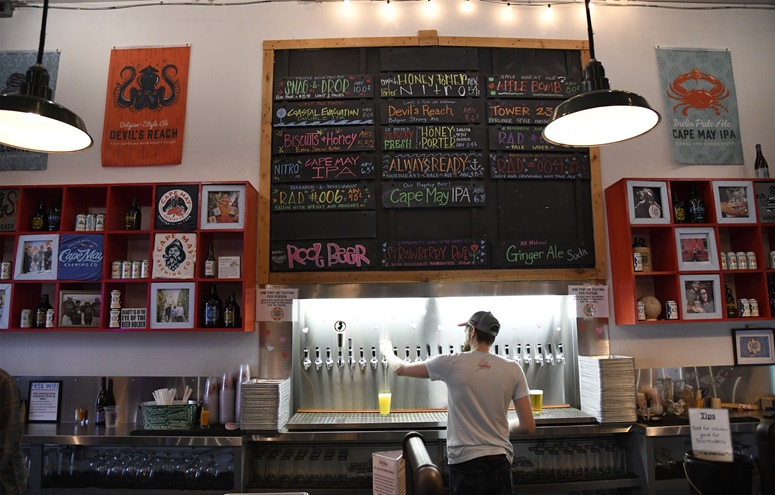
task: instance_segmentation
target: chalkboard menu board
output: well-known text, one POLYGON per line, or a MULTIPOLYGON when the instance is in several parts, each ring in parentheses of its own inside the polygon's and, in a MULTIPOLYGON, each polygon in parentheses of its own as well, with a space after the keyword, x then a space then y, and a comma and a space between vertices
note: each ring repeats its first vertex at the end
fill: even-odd
POLYGON ((269 239, 261 256, 268 257, 266 281, 287 280, 276 276, 295 272, 342 273, 340 280, 351 280, 354 273, 466 272, 504 273, 514 270, 540 270, 543 278, 551 269, 599 274, 600 254, 596 249, 595 223, 600 219, 594 204, 599 191, 599 163, 589 150, 552 145, 541 137, 556 105, 580 92, 582 76, 582 51, 577 48, 518 47, 512 42, 503 47, 441 46, 391 46, 387 38, 385 46, 274 49, 271 73, 271 110, 263 124, 271 149, 269 160, 262 160, 262 175, 272 182, 264 191, 269 239))

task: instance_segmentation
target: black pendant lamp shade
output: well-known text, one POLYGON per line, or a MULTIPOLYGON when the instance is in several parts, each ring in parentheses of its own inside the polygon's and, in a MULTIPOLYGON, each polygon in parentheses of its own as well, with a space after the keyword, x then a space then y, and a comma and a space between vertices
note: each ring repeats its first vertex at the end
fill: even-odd
POLYGON ((31 151, 47 153, 65 153, 85 150, 93 146, 93 140, 87 131, 83 120, 75 113, 52 101, 48 71, 42 66, 46 21, 48 9, 48 0, 44 0, 43 16, 39 49, 36 65, 29 68, 19 94, 0 94, 0 144, 31 151))
POLYGON ((646 99, 635 93, 619 90, 611 90, 602 64, 594 58, 594 48, 589 7, 589 0, 585 0, 591 59, 585 68, 581 93, 563 102, 555 108, 551 122, 544 128, 543 137, 549 142, 560 145, 579 147, 598 146, 620 142, 637 137, 653 129, 661 120, 660 114, 651 108, 646 99))

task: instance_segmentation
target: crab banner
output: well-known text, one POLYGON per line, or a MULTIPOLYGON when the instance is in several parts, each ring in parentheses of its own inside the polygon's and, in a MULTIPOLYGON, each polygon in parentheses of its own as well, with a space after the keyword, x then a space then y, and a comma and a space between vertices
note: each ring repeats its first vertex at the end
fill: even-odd
POLYGON ((181 163, 186 109, 187 84, 190 52, 190 46, 176 46, 172 47, 117 49, 111 51, 102 145, 102 166, 176 165, 181 163))
POLYGON ((685 164, 744 164, 738 114, 738 110, 730 52, 726 50, 701 50, 656 48, 664 105, 664 115, 668 130, 673 160, 685 164))

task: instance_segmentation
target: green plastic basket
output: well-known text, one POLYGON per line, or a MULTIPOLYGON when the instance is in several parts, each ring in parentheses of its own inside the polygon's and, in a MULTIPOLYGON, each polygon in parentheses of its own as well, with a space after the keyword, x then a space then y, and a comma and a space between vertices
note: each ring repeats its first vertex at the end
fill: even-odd
POLYGON ((154 401, 150 401, 141 403, 142 416, 144 429, 152 430, 175 429, 191 429, 195 426, 197 404, 189 404, 157 405, 154 401))

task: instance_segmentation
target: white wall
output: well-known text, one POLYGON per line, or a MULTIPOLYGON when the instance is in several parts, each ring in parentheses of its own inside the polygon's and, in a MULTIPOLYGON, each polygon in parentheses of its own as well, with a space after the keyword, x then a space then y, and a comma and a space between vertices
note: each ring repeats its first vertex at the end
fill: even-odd
MULTIPOLYGON (((336 2, 282 2, 241 6, 208 5, 206 1, 190 6, 161 5, 105 11, 53 9, 49 12, 46 49, 62 49, 55 101, 80 113, 97 143, 91 150, 74 155, 50 155, 46 172, 0 172, 0 184, 141 182, 187 180, 249 180, 258 186, 260 103, 263 40, 270 40, 417 35, 418 30, 436 29, 439 35, 511 38, 587 39, 583 5, 513 7, 510 19, 503 5, 472 1, 473 13, 460 12, 461 1, 435 0, 436 17, 426 15, 427 2, 393 2, 394 18, 384 14, 384 2, 353 1, 348 5, 336 2), (110 51, 112 47, 173 45, 192 44, 186 131, 182 166, 103 169, 99 156, 110 51)), ((603 63, 613 87, 642 93, 658 110, 662 108, 654 45, 670 47, 728 48, 732 54, 746 163, 742 166, 688 166, 672 163, 664 125, 638 140, 601 149, 603 188, 623 177, 753 177, 754 143, 762 143, 771 162, 775 160, 775 98, 771 89, 775 76, 775 9, 681 10, 599 4, 592 10, 597 58, 603 63)), ((48 334, 0 333, 0 365, 15 375, 98 375, 110 370, 113 375, 205 375, 222 373, 227 363, 258 362, 258 334, 48 334)), ((687 366, 732 364, 730 323, 610 327, 612 353, 636 356, 637 367, 687 366)), ((0 19, 0 50, 37 50, 41 10, 17 9, 11 19, 0 19)), ((110 4, 54 4, 91 8, 110 4)))

